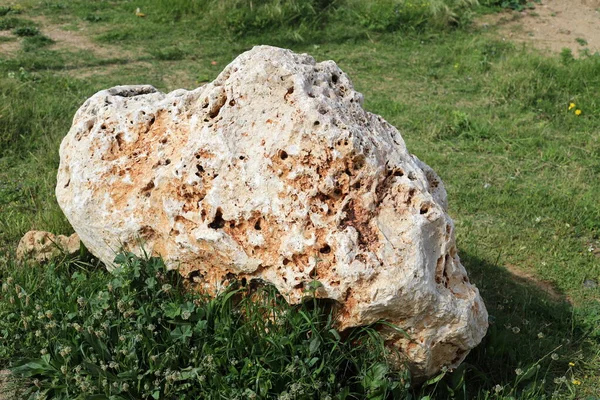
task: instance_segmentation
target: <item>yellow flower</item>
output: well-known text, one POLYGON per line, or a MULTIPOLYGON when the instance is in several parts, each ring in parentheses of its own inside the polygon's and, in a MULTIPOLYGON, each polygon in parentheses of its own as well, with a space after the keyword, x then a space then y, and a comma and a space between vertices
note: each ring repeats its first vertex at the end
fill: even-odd
POLYGON ((570 102, 572 103, 569 104, 568 110, 570 110, 576 107, 575 103, 570 102))
POLYGON ((569 362, 569 366, 572 367, 576 366, 575 365, 575 363, 571 362, 569 362))
POLYGON ((577 116, 581 115, 582 111, 579 109, 578 108, 575 112, 575 113, 577 116))
POLYGON ((580 380, 574 379, 573 378, 572 383, 575 385, 580 385, 583 383, 580 380))

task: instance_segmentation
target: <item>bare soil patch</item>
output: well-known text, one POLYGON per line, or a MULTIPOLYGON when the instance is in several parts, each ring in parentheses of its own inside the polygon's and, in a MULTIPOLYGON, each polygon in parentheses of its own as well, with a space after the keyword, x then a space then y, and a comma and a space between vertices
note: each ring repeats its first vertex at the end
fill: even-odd
POLYGON ((17 40, 12 40, 13 36, 10 31, 0 31, 0 56, 3 55, 11 54, 18 50, 19 44, 17 40), (9 37, 10 41, 4 41, 9 37))
MULTIPOLYGON (((123 50, 122 48, 108 44, 101 44, 93 41, 90 37, 92 33, 89 24, 82 23, 78 30, 67 30, 65 25, 57 25, 52 23, 45 16, 25 17, 35 22, 39 25, 41 32, 55 42, 49 48, 57 50, 86 51, 91 53, 98 58, 113 58, 117 57, 124 58, 133 58, 135 55, 123 50)), ((17 39, 10 41, 0 41, 0 55, 7 54, 14 54, 20 47, 21 39, 17 38, 9 31, 0 31, 0 36, 17 39)))
POLYGON ((534 47, 554 53, 560 53, 563 48, 569 48, 576 57, 583 49, 588 49, 590 53, 600 52, 600 0, 543 0, 541 4, 535 4, 535 9, 530 9, 519 12, 508 12, 485 16, 476 23, 481 27, 498 27, 498 32, 504 39, 530 44, 534 47))
POLYGON ((533 274, 528 272, 517 266, 512 264, 506 264, 505 266, 508 271, 514 276, 515 280, 520 281, 526 284, 532 285, 536 287, 547 294, 552 300, 557 301, 566 301, 570 302, 570 300, 556 290, 552 284, 548 282, 541 280, 533 274))
POLYGON ((44 17, 37 17, 33 19, 40 24, 42 33, 56 42, 52 46, 52 48, 57 49, 90 51, 95 55, 99 57, 113 57, 117 54, 122 53, 122 50, 117 51, 113 46, 101 45, 92 41, 86 31, 85 27, 77 31, 71 30, 64 30, 63 26, 50 24, 44 17))

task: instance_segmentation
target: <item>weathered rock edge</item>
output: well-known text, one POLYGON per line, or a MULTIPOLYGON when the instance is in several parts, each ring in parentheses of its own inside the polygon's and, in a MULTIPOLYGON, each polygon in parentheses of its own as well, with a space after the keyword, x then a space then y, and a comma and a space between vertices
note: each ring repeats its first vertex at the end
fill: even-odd
POLYGON ((216 292, 232 277, 258 279, 273 284, 292 303, 300 302, 307 284, 316 279, 322 284, 316 295, 340 303, 339 328, 344 329, 385 320, 404 328, 411 338, 390 330, 384 333, 388 344, 402 350, 415 377, 431 376, 445 366, 456 367, 481 340, 487 330, 487 312, 477 289, 470 283, 456 251, 454 225, 446 211, 447 204, 445 187, 432 169, 409 153, 399 132, 379 116, 363 111, 361 94, 355 91, 349 79, 332 60, 318 63, 310 56, 261 45, 239 56, 211 83, 190 91, 180 89, 165 95, 151 86, 120 86, 99 92, 82 104, 60 149, 60 163, 56 193, 60 206, 87 248, 110 268, 116 252, 122 248, 140 254, 140 244, 210 292, 216 292))

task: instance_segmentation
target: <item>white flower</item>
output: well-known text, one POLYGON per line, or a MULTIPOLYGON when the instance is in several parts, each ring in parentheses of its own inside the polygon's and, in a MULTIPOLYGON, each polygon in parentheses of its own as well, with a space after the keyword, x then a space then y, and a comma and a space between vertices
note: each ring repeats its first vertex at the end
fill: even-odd
POLYGON ((59 352, 59 354, 63 357, 71 353, 71 347, 67 346, 66 347, 62 347, 59 352))
POLYGON ((519 368, 518 367, 515 371, 515 373, 518 377, 519 376, 523 374, 523 370, 519 368))

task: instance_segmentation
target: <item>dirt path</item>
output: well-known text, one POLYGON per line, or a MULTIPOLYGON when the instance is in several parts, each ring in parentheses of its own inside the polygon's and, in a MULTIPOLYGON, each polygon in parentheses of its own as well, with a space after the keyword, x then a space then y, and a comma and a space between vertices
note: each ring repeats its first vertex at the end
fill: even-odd
POLYGON ((535 47, 555 53, 560 53, 563 48, 569 48, 576 57, 585 48, 591 53, 600 52, 600 0, 543 0, 540 4, 535 3, 535 9, 530 9, 519 12, 507 12, 484 17, 476 23, 481 27, 496 26, 500 29, 498 31, 505 39, 521 42, 529 43, 535 47))
MULTIPOLYGON (((41 33, 55 42, 47 47, 53 50, 85 51, 90 52, 100 58, 114 58, 116 57, 135 58, 136 55, 117 46, 109 44, 102 44, 92 40, 91 35, 100 33, 99 31, 91 32, 90 24, 79 20, 78 30, 66 30, 67 25, 55 25, 47 18, 43 16, 37 16, 31 17, 23 14, 22 18, 27 20, 34 21, 40 29, 41 33)), ((0 31, 0 55, 14 55, 19 49, 23 39, 15 36, 10 29, 5 31, 0 31)))

